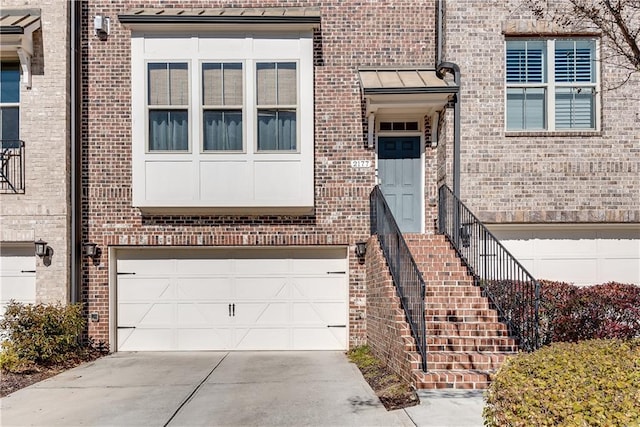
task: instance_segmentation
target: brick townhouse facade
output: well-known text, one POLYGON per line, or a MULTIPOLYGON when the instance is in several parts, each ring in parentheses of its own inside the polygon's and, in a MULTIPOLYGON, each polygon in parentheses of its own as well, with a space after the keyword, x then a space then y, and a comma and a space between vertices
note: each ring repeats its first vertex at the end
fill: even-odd
MULTIPOLYGON (((272 1, 241 2, 221 12, 226 2, 182 2, 150 4, 127 1, 83 3, 83 49, 83 240, 97 243, 102 256, 84 264, 82 294, 90 317, 89 336, 110 342, 112 349, 249 348, 345 348, 365 342, 366 290, 364 266, 355 255, 355 244, 369 237, 369 194, 376 182, 376 150, 369 144, 361 79, 372 73, 406 70, 414 76, 420 68, 442 85, 447 84, 435 77, 436 3, 415 1, 377 3, 272 1), (296 108, 298 132, 294 150, 260 146, 263 136, 255 127, 255 110, 262 114, 260 87, 256 96, 246 94, 262 81, 259 74, 268 67, 278 67, 278 79, 286 79, 291 68, 298 71, 298 98, 285 101, 288 112, 296 108), (169 153, 149 144, 154 127, 146 122, 157 111, 149 97, 155 69, 162 80, 189 73, 182 90, 191 92, 179 102, 188 113, 189 142, 169 153), (208 126, 195 124, 206 119, 210 107, 213 115, 243 111, 243 140, 228 152, 222 146, 206 147, 208 126), (208 99, 206 79, 223 75, 231 82, 235 71, 244 98, 226 101, 229 91, 200 105, 199 96, 208 99), (98 15, 109 19, 109 33, 101 38, 93 35, 93 18, 98 15), (156 315, 160 326, 145 333, 145 322, 153 323, 156 315), (191 323, 192 329, 175 332, 179 322, 191 323), (216 292, 202 288, 200 282, 216 283, 216 292), (130 289, 146 289, 148 296, 130 289)), ((408 136, 426 166, 415 171, 423 176, 416 185, 427 194, 416 209, 428 220, 418 220, 418 231, 434 232, 435 154, 425 139, 433 106, 421 100, 386 111, 388 124, 411 122, 408 129, 395 133, 408 136)), ((269 114, 278 108, 268 99, 269 114)), ((440 94, 440 110, 448 98, 440 94)))
POLYGON ((71 299, 72 231, 71 179, 72 175, 71 136, 70 37, 70 8, 68 2, 50 1, 24 1, 2 0, 0 25, 1 33, 1 108, 0 231, 0 311, 11 298, 23 302, 65 303, 71 299), (46 254, 40 258, 34 254, 34 241, 47 242, 46 254))
MULTIPOLYGON (((536 278, 558 280, 582 284, 593 284, 609 282, 640 283, 640 157, 639 146, 640 102, 637 94, 640 84, 637 72, 622 86, 630 70, 618 65, 606 41, 597 31, 581 28, 562 28, 550 19, 536 19, 524 1, 514 0, 489 4, 465 0, 446 2, 444 59, 458 64, 462 70, 461 93, 461 198, 532 273, 536 278), (519 75, 515 65, 516 55, 526 47, 532 56, 537 54, 544 67, 538 79, 532 73, 527 80, 519 75), (545 92, 545 101, 529 100, 525 107, 515 105, 523 90, 545 92), (574 53, 584 57, 575 64, 577 77, 569 76, 569 62, 561 61, 574 53), (521 120, 524 107, 542 110, 528 122, 521 120)), ((528 71, 534 73, 537 66, 531 62, 528 71)))
MULTIPOLYGON (((20 88, 20 138, 32 145, 26 181, 36 199, 2 194, 2 249, 13 247, 37 266, 37 301, 69 300, 85 303, 88 337, 116 351, 201 350, 342 350, 368 342, 394 370, 423 387, 485 387, 491 373, 517 345, 444 236, 438 235, 439 187, 447 184, 536 277, 586 284, 610 281, 640 283, 639 161, 636 100, 637 77, 617 89, 609 89, 624 73, 604 60, 607 48, 597 33, 563 29, 548 21, 537 20, 516 0, 490 5, 472 1, 237 1, 139 2, 123 0, 40 4, 38 26, 33 26, 32 88, 20 88), (370 194, 379 185, 425 283, 428 355, 418 356, 402 305, 376 237, 371 237, 370 194), (49 267, 26 248, 40 237, 56 250, 49 267), (428 362, 430 373, 418 373, 421 362, 428 362)), ((22 63, 6 53, 3 40, 3 67, 22 63)))

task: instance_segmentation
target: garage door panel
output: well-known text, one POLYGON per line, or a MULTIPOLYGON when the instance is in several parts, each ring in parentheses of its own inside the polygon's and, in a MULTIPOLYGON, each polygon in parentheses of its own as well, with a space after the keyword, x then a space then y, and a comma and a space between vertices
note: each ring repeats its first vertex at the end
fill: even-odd
POLYGON ((270 258, 266 259, 235 259, 236 267, 235 271, 239 274, 248 273, 254 273, 262 275, 272 275, 277 274, 281 275, 286 274, 290 271, 290 259, 285 259, 270 258))
POLYGON ((128 263, 118 262, 118 266, 126 267, 131 274, 118 276, 117 292, 118 308, 117 323, 128 329, 118 329, 118 349, 123 351, 180 350, 235 350, 347 349, 348 283, 346 273, 347 259, 333 259, 344 251, 328 251, 279 249, 271 250, 256 249, 244 251, 236 249, 215 252, 179 250, 171 253, 185 258, 154 260, 146 259, 154 254, 136 254, 137 258, 128 263), (147 265, 172 265, 162 275, 147 265), (237 256, 233 259, 223 259, 223 254, 237 256), (328 328, 330 324, 339 328, 328 328), (209 252, 211 259, 205 257, 209 252))
POLYGON ((177 350, 183 350, 194 351, 211 350, 212 348, 224 350, 230 348, 231 344, 231 329, 219 328, 187 328, 187 329, 177 329, 177 350))
POLYGON ((126 273, 133 272, 137 275, 159 276, 160 275, 172 274, 175 270, 175 260, 165 259, 119 259, 117 263, 117 271, 120 273, 126 273))
POLYGON ((181 276, 197 274, 198 275, 212 275, 223 276, 231 274, 234 272, 234 267, 233 260, 225 259, 180 259, 177 263, 175 271, 177 275, 181 276))
POLYGON ((293 332, 293 350, 340 350, 345 348, 347 340, 347 328, 326 328, 315 328, 295 329, 293 332))
POLYGON ((275 277, 254 276, 256 277, 236 277, 234 285, 234 294, 236 299, 243 300, 261 300, 277 298, 287 298, 289 294, 285 276, 275 277))
POLYGON ((314 277, 296 281, 293 286, 293 299, 336 300, 344 301, 347 296, 347 290, 344 284, 344 277, 338 277, 327 276, 323 277, 314 277))
POLYGON ((288 350, 292 349, 289 330, 281 328, 239 328, 234 330, 235 334, 235 340, 232 347, 239 350, 288 350))
POLYGON ((12 246, 4 244, 0 247, 0 317, 4 314, 8 302, 13 299, 18 302, 25 303, 35 303, 36 299, 36 279, 35 275, 36 265, 35 257, 33 251, 33 244, 28 246, 18 245, 12 246))
POLYGON ((147 329, 138 328, 134 329, 120 329, 118 335, 118 347, 120 351, 167 351, 176 350, 175 335, 171 329, 147 329))
POLYGON ((177 298, 180 300, 230 300, 233 296, 232 288, 233 284, 231 278, 219 277, 185 277, 179 279, 176 284, 177 288, 177 298))
POLYGON ((235 315, 233 318, 233 322, 238 325, 267 325, 272 324, 287 325, 289 321, 288 304, 283 302, 279 303, 273 302, 254 303, 246 302, 235 304, 235 315))
POLYGON ((224 303, 182 303, 177 305, 177 322, 178 326, 192 326, 196 325, 207 326, 228 324, 230 319, 229 314, 228 304, 224 303))
POLYGON ((306 324, 332 325, 339 324, 345 324, 345 313, 347 309, 346 303, 342 302, 325 303, 317 302, 312 303, 293 303, 292 321, 293 325, 306 324))
POLYGON ((117 290, 119 298, 124 301, 159 300, 170 300, 175 299, 175 288, 167 278, 159 277, 148 278, 144 277, 125 276, 118 279, 118 286, 117 290))
POLYGON ((292 273, 295 275, 325 275, 329 272, 341 272, 346 271, 346 263, 344 258, 322 258, 320 259, 296 259, 293 264, 292 273))

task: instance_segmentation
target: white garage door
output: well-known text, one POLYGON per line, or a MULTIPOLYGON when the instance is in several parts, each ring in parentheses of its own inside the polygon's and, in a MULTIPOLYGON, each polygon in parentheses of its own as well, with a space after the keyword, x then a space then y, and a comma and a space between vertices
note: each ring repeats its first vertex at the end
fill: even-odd
POLYGON ((491 230, 506 248, 538 279, 559 280, 579 285, 607 283, 611 281, 640 284, 640 229, 619 229, 593 228, 583 229, 576 227, 566 226, 524 230, 491 230))
POLYGON ((4 314, 6 304, 12 299, 25 303, 35 303, 36 290, 35 259, 33 244, 26 246, 12 246, 3 244, 0 250, 0 315, 4 314))
POLYGON ((305 249, 257 250, 197 250, 132 250, 119 253, 117 263, 117 343, 119 351, 217 350, 342 350, 347 348, 348 290, 346 251, 338 249, 316 250, 305 249))

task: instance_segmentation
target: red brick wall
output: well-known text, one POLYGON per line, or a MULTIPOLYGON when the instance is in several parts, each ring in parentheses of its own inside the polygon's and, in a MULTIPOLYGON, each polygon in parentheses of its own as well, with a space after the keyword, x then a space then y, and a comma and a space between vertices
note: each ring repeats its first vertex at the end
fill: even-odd
POLYGON ((419 369, 419 357, 415 351, 415 341, 411 336, 411 332, 390 274, 389 269, 382 253, 379 242, 375 235, 368 240, 366 257, 367 287, 367 342, 373 354, 385 363, 388 368, 408 382, 413 383, 411 375, 412 370, 419 369))
POLYGON ((83 3, 83 114, 82 118, 83 240, 97 242, 104 253, 96 265, 85 259, 82 296, 89 312, 98 312, 101 321, 89 324, 88 334, 96 340, 108 341, 109 309, 109 263, 107 248, 118 245, 180 246, 261 245, 350 245, 350 345, 361 344, 365 339, 365 268, 352 256, 354 243, 369 237, 368 195, 375 182, 373 169, 351 169, 350 161, 356 159, 374 160, 374 152, 364 148, 366 130, 356 70, 360 66, 422 65, 433 66, 435 55, 435 3, 412 0, 396 0, 392 2, 330 1, 236 1, 232 5, 238 7, 299 6, 321 6, 322 23, 315 42, 315 214, 305 216, 257 216, 141 215, 139 210, 131 207, 131 125, 130 32, 119 23, 117 15, 137 7, 159 7, 210 8, 230 5, 224 1, 127 1, 97 0, 83 3), (98 13, 111 18, 111 34, 103 42, 92 34, 93 18, 98 13))

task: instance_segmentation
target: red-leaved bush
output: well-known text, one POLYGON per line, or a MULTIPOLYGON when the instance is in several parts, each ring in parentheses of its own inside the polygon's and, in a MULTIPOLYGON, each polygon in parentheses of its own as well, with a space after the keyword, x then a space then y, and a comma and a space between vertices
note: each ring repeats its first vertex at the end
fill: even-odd
POLYGON ((612 282, 596 286, 578 287, 560 282, 541 281, 541 301, 540 306, 541 336, 543 345, 553 342, 571 342, 592 339, 609 339, 613 338, 628 339, 640 336, 640 286, 612 282))

